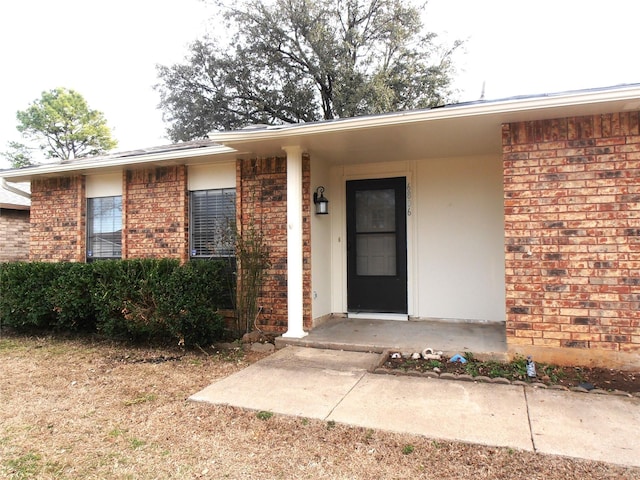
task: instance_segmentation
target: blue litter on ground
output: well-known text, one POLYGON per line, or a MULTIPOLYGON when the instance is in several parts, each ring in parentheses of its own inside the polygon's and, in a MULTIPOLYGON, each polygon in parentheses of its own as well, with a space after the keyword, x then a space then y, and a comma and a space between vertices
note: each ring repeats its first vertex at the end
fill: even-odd
POLYGON ((467 359, 461 355, 460 354, 456 354, 449 359, 449 362, 454 363, 463 363, 461 364, 467 363, 467 359))

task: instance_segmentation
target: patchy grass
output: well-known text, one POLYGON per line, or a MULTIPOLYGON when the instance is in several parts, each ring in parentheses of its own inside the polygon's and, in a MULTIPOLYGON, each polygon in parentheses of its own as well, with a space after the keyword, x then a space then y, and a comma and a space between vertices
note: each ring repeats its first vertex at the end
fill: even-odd
POLYGON ((272 412, 266 411, 259 411, 256 415, 257 418, 264 421, 268 420, 272 418, 274 414, 272 412))
POLYGON ((155 394, 145 394, 147 395, 142 395, 135 398, 131 400, 126 400, 124 403, 125 406, 139 405, 140 404, 153 401, 157 399, 157 395, 155 394))
POLYGON ((232 479, 338 479, 405 478, 428 479, 466 478, 483 479, 549 479, 598 478, 639 479, 640 470, 506 449, 456 443, 355 427, 324 421, 275 415, 263 422, 254 411, 191 402, 186 399, 212 382, 238 371, 266 354, 217 352, 213 348, 195 352, 158 348, 137 348, 85 340, 2 338, 0 352, 0 478, 13 480, 31 478, 50 480, 88 479, 190 479, 209 478, 232 479))

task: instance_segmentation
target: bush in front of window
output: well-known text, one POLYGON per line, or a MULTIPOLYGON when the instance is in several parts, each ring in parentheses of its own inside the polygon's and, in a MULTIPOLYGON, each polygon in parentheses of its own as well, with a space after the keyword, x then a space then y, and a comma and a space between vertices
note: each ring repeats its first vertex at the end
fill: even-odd
POLYGON ((221 261, 200 261, 189 262, 173 271, 158 287, 156 291, 157 297, 158 313, 170 335, 186 345, 208 345, 214 340, 222 338, 224 334, 224 322, 222 317, 218 312, 219 308, 224 308, 228 297, 226 265, 221 261))
POLYGON ((50 300, 54 313, 54 318, 51 326, 53 330, 72 332, 94 332, 96 327, 96 318, 91 296, 91 290, 94 280, 94 270, 90 265, 82 263, 55 263, 57 273, 50 286, 43 294, 50 300))
POLYGON ((123 338, 139 341, 165 337, 168 333, 163 327, 162 319, 158 316, 155 291, 160 283, 170 275, 179 265, 178 260, 164 259, 134 259, 118 261, 99 261, 91 264, 95 270, 95 281, 92 287, 93 304, 96 311, 98 332, 114 338, 123 338))
POLYGON ((177 260, 161 259, 138 259, 94 262, 90 264, 68 263, 0 263, 0 327, 7 327, 20 332, 97 332, 113 338, 137 341, 155 340, 176 342, 186 346, 207 345, 224 335, 224 321, 217 312, 226 300, 226 274, 221 262, 191 262, 181 266, 177 260))
POLYGON ((51 300, 46 293, 59 272, 58 264, 42 262, 12 262, 0 264, 0 325, 10 327, 22 331, 26 331, 51 328, 55 320, 55 314, 51 300))
POLYGON ((138 341, 154 339, 172 339, 185 346, 206 345, 223 336, 224 326, 222 317, 217 313, 224 301, 224 286, 226 282, 221 262, 190 262, 183 265, 172 259, 139 259, 134 260, 95 262, 96 282, 92 295, 97 313, 97 330, 112 337, 123 337, 138 341))

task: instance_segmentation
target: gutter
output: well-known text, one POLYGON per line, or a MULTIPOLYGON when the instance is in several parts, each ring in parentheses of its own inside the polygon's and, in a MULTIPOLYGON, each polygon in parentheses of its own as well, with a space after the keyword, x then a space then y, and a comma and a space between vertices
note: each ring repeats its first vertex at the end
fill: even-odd
POLYGON ((17 169, 0 171, 0 178, 30 179, 31 177, 52 174, 59 174, 67 172, 74 172, 126 166, 133 164, 137 165, 142 164, 183 159, 195 158, 210 155, 217 155, 233 153, 238 153, 235 149, 220 145, 216 145, 208 147, 184 148, 180 149, 169 149, 165 151, 137 154, 139 153, 126 153, 80 160, 62 163, 48 164, 17 169))
POLYGON ((222 132, 211 132, 207 137, 219 144, 233 145, 237 142, 251 142, 296 136, 306 136, 316 134, 419 122, 500 114, 506 115, 515 113, 585 105, 595 105, 609 102, 626 101, 623 110, 634 110, 640 108, 640 85, 634 84, 609 90, 589 91, 581 91, 532 97, 518 97, 500 100, 481 101, 463 104, 456 104, 424 110, 399 112, 368 116, 339 119, 303 124, 267 126, 260 128, 222 132))
POLYGON ((8 184, 4 177, 0 177, 0 188, 1 188, 17 195, 21 196, 30 200, 31 198, 31 194, 8 184))

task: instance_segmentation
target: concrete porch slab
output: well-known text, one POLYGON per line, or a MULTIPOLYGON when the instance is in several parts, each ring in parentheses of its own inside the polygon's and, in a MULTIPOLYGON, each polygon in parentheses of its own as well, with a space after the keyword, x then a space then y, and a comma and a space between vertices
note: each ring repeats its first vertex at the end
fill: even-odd
POLYGON ((387 350, 406 352, 419 352, 428 347, 446 354, 461 353, 467 351, 477 354, 490 354, 499 358, 507 354, 505 323, 491 323, 435 320, 403 321, 351 318, 333 318, 310 331, 306 337, 299 339, 277 337, 276 342, 277 349, 287 345, 366 352, 383 352, 387 350))

